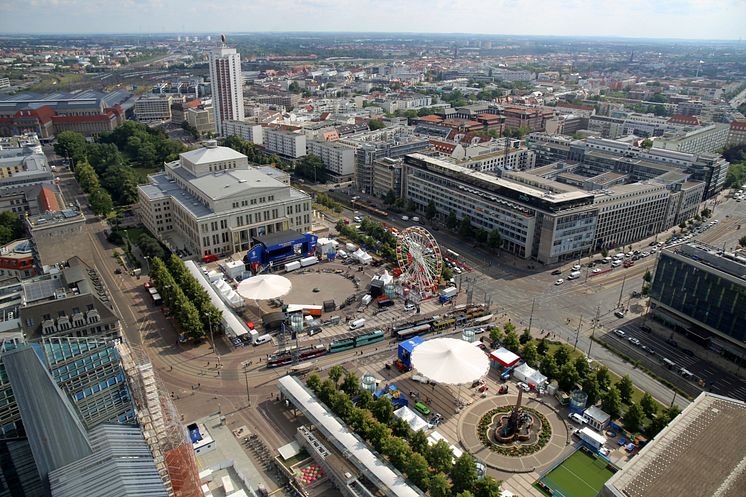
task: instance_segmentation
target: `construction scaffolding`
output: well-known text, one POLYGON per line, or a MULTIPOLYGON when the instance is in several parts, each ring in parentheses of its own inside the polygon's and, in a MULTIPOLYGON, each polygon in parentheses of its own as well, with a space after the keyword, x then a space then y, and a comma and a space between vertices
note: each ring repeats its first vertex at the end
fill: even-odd
POLYGON ((119 343, 116 347, 120 354, 137 412, 137 417, 142 427, 145 439, 154 455, 156 467, 171 496, 176 497, 202 497, 198 470, 193 448, 185 427, 182 425, 180 417, 166 390, 157 378, 152 365, 148 360, 138 356, 143 356, 142 352, 134 353, 126 343, 119 343))

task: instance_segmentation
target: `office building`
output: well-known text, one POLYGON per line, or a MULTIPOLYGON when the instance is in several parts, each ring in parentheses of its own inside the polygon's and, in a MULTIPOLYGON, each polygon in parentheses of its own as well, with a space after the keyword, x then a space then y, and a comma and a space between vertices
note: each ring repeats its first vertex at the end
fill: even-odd
POLYGON ((663 149, 695 154, 704 153, 714 153, 718 152, 727 144, 729 136, 729 127, 727 124, 718 123, 703 127, 699 127, 686 131, 670 133, 664 135, 653 142, 653 147, 663 149))
POLYGON ((159 95, 151 95, 142 96, 136 100, 133 110, 136 119, 145 122, 150 122, 171 121, 172 117, 172 113, 171 108, 176 99, 183 101, 183 97, 175 97, 169 94, 159 95))
POLYGON ((180 154, 179 159, 165 165, 165 171, 149 177, 150 184, 138 186, 140 213, 144 225, 165 244, 202 256, 211 254, 226 255, 251 249, 254 237, 290 230, 305 232, 311 229, 311 200, 308 195, 289 186, 281 180, 249 165, 247 157, 229 148, 218 146, 214 140, 205 142, 205 147, 180 154))
POLYGON ((746 446, 737 434, 746 430, 746 404, 741 401, 707 392, 703 392, 604 484, 599 497, 657 497, 662 495, 679 496, 691 495, 704 496, 739 497, 744 494, 744 477, 743 468, 746 457, 746 446))
POLYGON ((397 197, 401 196, 402 158, 395 159, 387 157, 373 161, 372 170, 372 187, 371 194, 380 197, 384 197, 391 190, 397 197))
POLYGON ((227 48, 223 42, 221 47, 214 50, 208 54, 213 106, 217 131, 219 136, 224 136, 223 121, 232 120, 242 121, 244 117, 243 92, 243 79, 240 56, 236 49, 227 48))
POLYGON ((200 136, 207 136, 216 134, 217 130, 215 119, 215 114, 212 105, 201 105, 198 107, 190 108, 185 111, 185 121, 197 131, 200 136))
POLYGON ((294 108, 300 101, 301 95, 289 93, 287 94, 257 96, 252 98, 255 102, 263 104, 278 106, 282 106, 288 109, 294 108))
POLYGON ((334 181, 348 181, 353 178, 355 169, 355 148, 335 141, 315 140, 308 140, 306 148, 308 154, 312 154, 320 157, 327 171, 334 181))
POLYGON ((355 147, 356 151, 355 164, 355 179, 358 189, 364 193, 370 193, 373 188, 373 162, 384 157, 395 158, 401 157, 407 154, 425 150, 431 146, 427 139, 414 135, 409 127, 395 126, 374 131, 355 134, 343 138, 339 142, 355 147))
POLYGON ((264 135, 263 127, 259 124, 242 121, 229 120, 224 122, 224 136, 238 136, 257 145, 263 145, 263 133, 264 135))
POLYGON ((720 249, 697 242, 678 245, 672 249, 663 250, 660 254, 650 290, 651 308, 654 317, 676 331, 716 351, 741 360, 746 357, 746 261, 742 256, 726 253, 720 249))
POLYGON ((54 177, 46 157, 42 151, 37 135, 21 135, 0 140, 0 196, 12 193, 14 189, 25 188, 33 185, 52 184, 54 177))
POLYGON ((80 243, 84 243, 89 240, 84 229, 86 218, 83 213, 75 208, 69 208, 58 211, 45 213, 34 216, 25 217, 26 228, 32 239, 42 264, 55 264, 68 258, 70 254, 77 252, 80 243))
POLYGON ((746 144, 746 121, 732 121, 730 124, 727 143, 727 146, 731 146, 740 145, 746 144))
POLYGON ((264 132, 263 139, 263 144, 266 149, 281 156, 296 159, 305 156, 307 152, 306 134, 275 128, 263 128, 264 132))
POLYGON ((6 77, 0 77, 0 89, 5 88, 7 88, 11 86, 10 79, 6 77))

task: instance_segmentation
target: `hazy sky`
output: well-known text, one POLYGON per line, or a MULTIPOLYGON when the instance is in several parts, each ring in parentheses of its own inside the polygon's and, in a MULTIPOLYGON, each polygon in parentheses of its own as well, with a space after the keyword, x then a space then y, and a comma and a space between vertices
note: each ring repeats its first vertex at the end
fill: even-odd
POLYGON ((359 0, 355 1, 333 0, 0 0, 0 33, 139 33, 184 32, 335 31, 419 32, 548 35, 620 36, 657 38, 718 39, 737 39, 746 36, 746 0, 359 0))

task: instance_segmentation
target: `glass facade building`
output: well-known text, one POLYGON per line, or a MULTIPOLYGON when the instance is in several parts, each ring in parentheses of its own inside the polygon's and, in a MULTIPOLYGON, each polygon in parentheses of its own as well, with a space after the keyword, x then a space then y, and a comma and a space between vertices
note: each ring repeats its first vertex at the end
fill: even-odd
POLYGON ((721 337, 720 343, 729 345, 729 349, 737 348, 740 356, 746 348, 746 264, 734 257, 728 257, 718 253, 717 249, 700 245, 682 245, 673 250, 666 250, 661 252, 650 291, 651 303, 656 311, 663 310, 688 324, 688 330, 702 337, 714 338, 721 337))

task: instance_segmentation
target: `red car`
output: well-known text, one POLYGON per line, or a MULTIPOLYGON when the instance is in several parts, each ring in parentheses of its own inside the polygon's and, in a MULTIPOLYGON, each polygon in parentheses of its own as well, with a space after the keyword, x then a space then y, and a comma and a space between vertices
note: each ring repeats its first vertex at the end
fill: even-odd
POLYGON ((632 267, 634 264, 634 262, 629 260, 623 263, 623 266, 626 268, 632 267))
POLYGON ((217 261, 218 257, 217 256, 213 254, 209 254, 202 257, 202 261, 205 263, 209 263, 212 262, 217 261))

